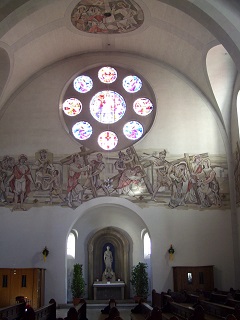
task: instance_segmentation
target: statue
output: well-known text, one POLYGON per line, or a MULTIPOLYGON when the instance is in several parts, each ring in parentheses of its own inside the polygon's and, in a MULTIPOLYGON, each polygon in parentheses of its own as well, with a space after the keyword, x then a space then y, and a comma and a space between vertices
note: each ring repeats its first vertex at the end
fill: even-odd
POLYGON ((104 252, 104 256, 105 270, 105 274, 108 274, 106 273, 112 272, 112 266, 113 258, 112 253, 109 246, 107 246, 107 250, 104 252))
POLYGON ((109 246, 108 247, 107 245, 106 250, 104 253, 104 257, 105 269, 103 275, 103 282, 104 280, 111 281, 115 281, 115 273, 113 271, 112 266, 113 260, 113 256, 109 246))

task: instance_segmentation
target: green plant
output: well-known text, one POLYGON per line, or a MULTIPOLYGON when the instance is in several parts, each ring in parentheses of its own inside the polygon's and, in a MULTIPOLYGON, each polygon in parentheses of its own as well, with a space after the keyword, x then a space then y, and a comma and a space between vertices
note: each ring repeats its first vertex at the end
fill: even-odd
POLYGON ((83 276, 83 272, 82 265, 80 264, 74 264, 73 269, 73 276, 71 285, 72 297, 73 298, 79 298, 83 296, 85 289, 85 284, 83 276))
POLYGON ((148 295, 149 286, 148 285, 148 276, 147 269, 148 267, 146 263, 139 262, 137 265, 132 268, 131 279, 130 281, 133 287, 134 293, 135 291, 136 296, 145 298, 146 299, 148 295))

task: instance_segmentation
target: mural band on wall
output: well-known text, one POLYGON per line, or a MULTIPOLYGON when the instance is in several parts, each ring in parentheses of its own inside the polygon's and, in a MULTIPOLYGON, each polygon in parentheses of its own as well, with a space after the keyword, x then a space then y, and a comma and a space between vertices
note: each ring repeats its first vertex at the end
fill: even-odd
POLYGON ((194 155, 185 154, 181 159, 166 160, 167 150, 137 153, 133 146, 115 153, 104 154, 88 151, 82 146, 79 152, 64 158, 54 159, 53 154, 45 149, 38 151, 32 159, 23 154, 17 158, 6 155, 0 160, 0 206, 10 207, 12 211, 19 210, 26 210, 32 207, 42 205, 59 205, 74 208, 91 199, 103 196, 110 196, 126 198, 143 206, 160 205, 166 205, 171 209, 181 206, 197 206, 201 209, 212 207, 219 208, 228 205, 228 176, 225 161, 212 161, 207 153, 194 155))

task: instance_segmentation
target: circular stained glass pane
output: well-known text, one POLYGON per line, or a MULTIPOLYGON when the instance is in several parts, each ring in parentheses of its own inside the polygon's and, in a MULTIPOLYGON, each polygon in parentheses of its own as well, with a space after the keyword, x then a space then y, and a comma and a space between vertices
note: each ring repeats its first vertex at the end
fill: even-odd
POLYGON ((81 93, 85 93, 90 91, 91 90, 93 86, 93 82, 91 78, 87 76, 83 75, 82 76, 78 76, 78 77, 74 79, 73 84, 75 90, 81 93))
POLYGON ((79 121, 81 122, 77 122, 72 128, 72 132, 75 138, 79 140, 87 140, 92 134, 92 127, 88 122, 84 121, 79 121))
POLYGON ((136 140, 140 138, 143 134, 143 127, 139 122, 135 121, 130 121, 125 124, 123 128, 123 132, 126 137, 131 140, 136 140))
POLYGON ((117 78, 117 72, 114 68, 110 67, 102 67, 98 72, 98 76, 99 80, 103 83, 113 83, 117 78))
POLYGON ((101 148, 105 150, 110 150, 114 149, 118 142, 118 138, 116 134, 114 132, 108 131, 103 131, 98 137, 98 143, 101 148))
POLYGON ((125 101, 121 95, 114 91, 111 91, 107 90, 105 91, 101 91, 94 95, 90 102, 90 112, 93 117, 98 121, 105 124, 111 124, 116 122, 122 118, 126 110, 126 105, 125 101))
POLYGON ((142 83, 141 79, 136 76, 131 75, 126 77, 123 80, 123 87, 127 92, 132 93, 138 92, 141 88, 142 87, 142 83))
POLYGON ((79 114, 81 112, 82 108, 82 104, 78 99, 74 98, 70 98, 66 100, 65 100, 63 104, 63 110, 66 115, 71 116, 75 116, 79 114))
POLYGON ((153 109, 153 105, 149 98, 140 98, 136 100, 135 100, 133 104, 133 108, 136 113, 141 116, 146 116, 151 113, 153 109))

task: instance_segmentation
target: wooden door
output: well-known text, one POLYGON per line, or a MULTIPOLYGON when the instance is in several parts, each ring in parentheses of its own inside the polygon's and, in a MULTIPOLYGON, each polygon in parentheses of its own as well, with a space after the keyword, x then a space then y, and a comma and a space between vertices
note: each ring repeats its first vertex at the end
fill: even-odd
POLYGON ((212 291, 214 287, 213 266, 185 266, 183 267, 173 267, 173 273, 174 291, 186 290, 192 292, 197 290, 201 290, 212 291))
POLYGON ((2 283, 0 285, 0 307, 3 307, 13 305, 16 303, 16 296, 23 296, 28 304, 32 306, 35 309, 40 307, 44 305, 45 281, 45 269, 33 268, 18 268, 14 269, 0 269, 0 275, 2 283))
POLYGON ((9 269, 4 268, 0 269, 0 308, 5 307, 11 305, 9 304, 10 294, 10 269, 9 269))

